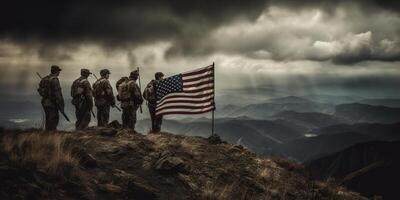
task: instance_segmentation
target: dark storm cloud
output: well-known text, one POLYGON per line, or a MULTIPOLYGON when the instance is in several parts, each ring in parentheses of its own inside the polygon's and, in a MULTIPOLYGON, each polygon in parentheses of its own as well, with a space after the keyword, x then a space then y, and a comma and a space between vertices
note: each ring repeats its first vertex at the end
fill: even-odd
MULTIPOLYGON (((305 30, 293 29, 293 38, 285 38, 280 34, 281 30, 277 30, 261 41, 251 37, 246 39, 247 44, 236 47, 225 48, 214 44, 214 41, 209 38, 213 31, 238 19, 242 19, 253 22, 271 6, 278 6, 289 9, 293 12, 293 16, 305 9, 316 8, 320 9, 327 15, 334 15, 336 9, 344 4, 355 4, 365 18, 355 21, 351 18, 348 20, 349 26, 354 26, 352 31, 356 34, 371 31, 361 26, 369 23, 368 17, 371 13, 384 11, 398 13, 400 9, 399 1, 357 0, 348 1, 342 0, 334 1, 324 0, 320 1, 314 0, 291 1, 287 0, 255 0, 251 1, 231 0, 214 1, 210 0, 181 0, 169 1, 165 0, 147 1, 98 1, 54 1, 50 2, 36 1, 15 1, 0 8, 0 39, 8 39, 23 46, 33 46, 38 49, 39 58, 46 60, 67 60, 72 58, 68 51, 74 51, 76 46, 87 43, 100 44, 105 50, 110 51, 115 48, 129 48, 157 41, 171 41, 171 47, 167 49, 166 56, 178 56, 207 55, 215 52, 230 53, 239 53, 250 56, 263 58, 263 52, 267 52, 267 59, 282 60, 300 59, 320 61, 331 60, 336 63, 345 64, 351 64, 366 60, 396 61, 400 59, 400 53, 386 52, 380 54, 381 48, 373 46, 384 40, 387 33, 372 31, 373 37, 380 37, 377 41, 373 38, 370 46, 357 49, 347 48, 346 44, 342 44, 339 54, 322 55, 316 50, 307 50, 309 44, 300 45, 296 47, 305 49, 302 56, 290 48, 294 38, 304 38, 308 37, 312 40, 318 40, 322 38, 317 32, 321 30, 305 30)), ((234 40, 224 42, 229 43, 242 42, 234 40)), ((395 47, 399 46, 398 42, 394 41, 395 47)), ((288 30, 292 27, 281 27, 288 30)), ((398 29, 396 37, 400 34, 398 29)), ((223 41, 224 36, 220 36, 223 41)))
POLYGON ((27 3, 18 1, 2 7, 0 11, 0 33, 2 37, 7 37, 20 42, 26 42, 26 40, 37 39, 52 43, 75 41, 99 42, 117 46, 129 44, 134 44, 156 40, 184 38, 188 36, 193 37, 200 37, 207 34, 210 29, 235 17, 240 16, 251 18, 258 16, 265 6, 265 2, 260 0, 247 2, 241 1, 164 1, 160 0, 144 3, 133 1, 63 1, 43 2, 31 1, 27 3))

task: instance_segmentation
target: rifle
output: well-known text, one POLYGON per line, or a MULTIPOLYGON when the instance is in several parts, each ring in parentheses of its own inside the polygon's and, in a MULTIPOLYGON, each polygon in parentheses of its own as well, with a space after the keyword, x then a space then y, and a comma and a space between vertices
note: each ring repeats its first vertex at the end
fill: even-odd
POLYGON ((90 110, 92 115, 93 115, 93 118, 97 118, 96 117, 92 109, 90 110))
MULTIPOLYGON (((121 109, 116 105, 111 105, 111 107, 116 108, 120 113, 121 111, 121 109)), ((94 79, 99 80, 95 74, 93 72, 92 75, 96 78, 94 79)), ((114 97, 113 96, 113 98, 114 98, 114 97)))
MULTIPOLYGON (((141 75, 140 77, 139 67, 137 67, 137 70, 139 75, 138 80, 140 93, 141 95, 141 79, 140 81, 141 77, 140 79, 141 75)), ((142 107, 141 103, 139 106, 140 110, 140 113, 143 113, 142 107)))
MULTIPOLYGON (((64 117, 69 123, 70 121, 70 120, 63 110, 62 110, 60 106, 56 101, 55 103, 56 105, 58 110, 64 117)), ((41 75, 37 72, 36 73, 40 79, 43 79, 41 75)))

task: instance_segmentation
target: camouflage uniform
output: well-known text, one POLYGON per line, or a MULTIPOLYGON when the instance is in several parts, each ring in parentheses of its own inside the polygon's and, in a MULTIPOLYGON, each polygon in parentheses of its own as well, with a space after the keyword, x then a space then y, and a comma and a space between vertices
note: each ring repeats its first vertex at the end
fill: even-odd
POLYGON ((56 74, 52 72, 58 71, 62 71, 61 70, 58 66, 52 66, 51 68, 52 74, 49 75, 43 78, 42 80, 48 79, 49 81, 48 90, 48 94, 42 96, 41 104, 42 104, 45 114, 45 130, 49 131, 54 130, 56 130, 57 126, 59 122, 59 109, 64 112, 64 101, 59 80, 56 74))
MULTIPOLYGON (((81 87, 83 91, 79 94, 72 94, 73 89, 71 88, 71 95, 73 98, 72 103, 75 107, 76 109, 75 113, 76 117, 77 120, 75 124, 76 130, 81 130, 87 128, 91 120, 91 113, 93 106, 93 98, 91 85, 87 79, 88 75, 91 74, 88 69, 83 69, 82 68, 81 73, 82 76, 73 82, 79 84, 80 89, 81 87)), ((74 87, 74 83, 73 85, 72 87, 74 87)))
POLYGON ((160 132, 162 123, 163 116, 161 115, 156 116, 156 109, 157 101, 155 97, 156 94, 155 93, 158 81, 159 80, 152 80, 148 85, 146 88, 150 87, 150 86, 154 88, 153 93, 155 94, 151 94, 149 95, 154 95, 154 97, 150 99, 148 99, 148 103, 147 103, 151 119, 151 123, 152 127, 151 132, 160 132))
POLYGON ((136 82, 137 78, 133 78, 135 72, 136 71, 132 72, 128 82, 128 86, 130 95, 130 98, 126 100, 121 100, 122 115, 122 119, 123 127, 126 128, 130 128, 134 130, 137 119, 136 113, 140 105, 142 104, 143 100, 140 89, 136 82))
POLYGON ((108 70, 103 70, 99 73, 103 76, 93 84, 93 87, 95 99, 95 104, 97 108, 97 112, 98 126, 105 126, 108 124, 109 120, 110 106, 115 106, 115 100, 112 88, 108 79, 104 77, 106 74, 110 74, 108 70))

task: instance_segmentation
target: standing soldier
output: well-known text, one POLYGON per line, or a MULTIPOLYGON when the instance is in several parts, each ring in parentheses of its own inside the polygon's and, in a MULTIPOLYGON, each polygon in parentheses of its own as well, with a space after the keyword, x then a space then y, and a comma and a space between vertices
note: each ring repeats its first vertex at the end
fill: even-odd
POLYGON ((135 128, 136 120, 136 114, 137 110, 142 103, 143 103, 143 99, 139 87, 136 82, 139 76, 139 72, 136 70, 132 72, 131 72, 128 80, 121 78, 121 79, 117 84, 118 95, 117 97, 120 102, 121 100, 122 116, 122 120, 124 129, 125 128, 129 128, 133 129, 135 128))
POLYGON ((75 112, 77 120, 75 126, 77 130, 81 130, 87 128, 91 120, 91 113, 93 105, 92 89, 90 84, 88 80, 87 81, 88 76, 92 73, 87 69, 81 69, 81 77, 80 77, 74 81, 71 88, 72 104, 75 106, 76 110, 75 112))
POLYGON ((104 69, 100 71, 101 78, 96 81, 93 85, 93 93, 95 100, 95 104, 97 108, 97 112, 98 126, 103 127, 107 125, 109 120, 110 106, 115 106, 115 99, 114 97, 112 88, 109 81, 108 80, 110 75, 110 71, 108 69, 104 69))
POLYGON ((59 115, 58 111, 64 112, 64 101, 58 77, 61 70, 59 66, 53 65, 51 68, 51 74, 41 79, 39 86, 38 91, 42 98, 41 103, 45 112, 45 128, 47 131, 56 130, 59 120, 59 115))
POLYGON ((162 120, 162 115, 156 116, 156 107, 157 103, 156 92, 156 88, 159 81, 163 79, 164 75, 162 72, 159 72, 155 73, 155 80, 151 80, 146 87, 143 93, 143 97, 147 100, 148 107, 151 119, 152 127, 151 132, 155 133, 160 132, 161 128, 162 120))

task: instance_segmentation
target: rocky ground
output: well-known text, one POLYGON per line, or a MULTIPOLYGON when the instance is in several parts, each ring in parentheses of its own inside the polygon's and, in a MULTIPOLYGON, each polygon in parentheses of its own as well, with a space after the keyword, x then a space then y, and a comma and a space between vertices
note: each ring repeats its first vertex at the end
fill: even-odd
POLYGON ((1 134, 0 163, 0 199, 159 199, 317 199, 341 199, 356 200, 365 198, 332 183, 311 181, 306 175, 301 165, 278 158, 261 158, 243 147, 220 142, 217 137, 211 140, 203 138, 182 136, 165 133, 142 135, 129 130, 106 128, 91 128, 84 131, 48 133, 37 131, 5 131, 1 134))

